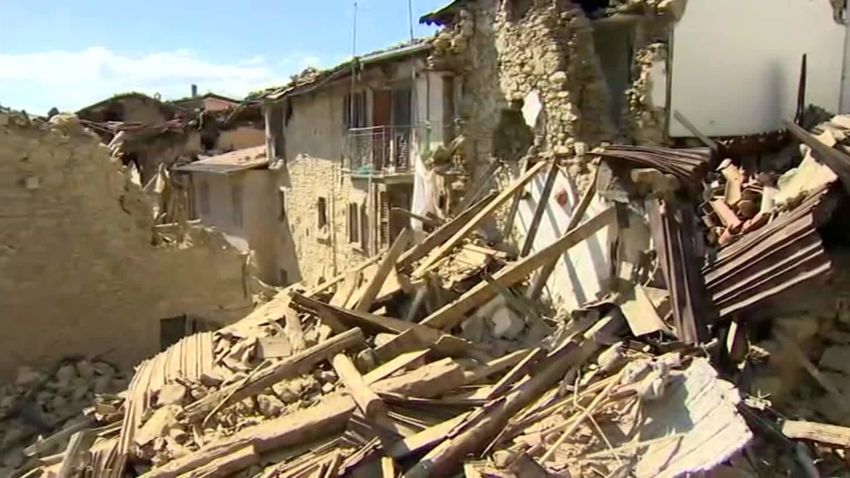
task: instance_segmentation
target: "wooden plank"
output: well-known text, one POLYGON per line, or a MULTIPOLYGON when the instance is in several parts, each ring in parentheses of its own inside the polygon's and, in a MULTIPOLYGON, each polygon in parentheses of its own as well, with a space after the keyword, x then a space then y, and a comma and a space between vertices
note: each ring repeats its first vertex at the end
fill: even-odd
POLYGON ((361 281, 361 271, 350 271, 345 274, 345 277, 338 287, 330 301, 330 305, 341 306, 345 306, 352 294, 358 287, 361 281))
POLYGON ((367 418, 376 419, 382 416, 386 416, 387 408, 383 402, 369 386, 352 361, 344 354, 340 353, 333 357, 332 361, 332 365, 338 376, 345 386, 347 391, 353 398, 358 407, 367 418))
POLYGON ((481 366, 469 371, 465 372, 466 382, 467 385, 477 383, 493 374, 500 372, 519 363, 529 355, 530 350, 526 349, 522 349, 487 362, 481 366))
POLYGON ((413 274, 414 277, 419 276, 432 264, 444 256, 455 247, 486 218, 508 200, 518 193, 545 167, 546 163, 541 161, 531 167, 509 187, 505 189, 485 207, 465 224, 450 238, 431 253, 419 266, 413 274))
POLYGON ((486 196, 430 234, 423 240, 400 256, 397 264, 400 268, 409 266, 426 255, 434 248, 448 239, 456 233, 470 220, 476 215, 491 201, 497 196, 495 192, 486 196))
POLYGON ((259 462, 259 457, 253 445, 249 445, 238 449, 231 453, 215 459, 204 465, 179 475, 179 478, 224 478, 230 476, 234 473, 249 467, 259 462))
POLYGON ((394 207, 389 211, 393 214, 400 215, 406 217, 410 219, 414 219, 420 221, 425 225, 431 227, 437 227, 443 224, 444 221, 437 218, 431 218, 419 215, 412 212, 406 209, 399 207, 394 207))
POLYGON ((381 261, 376 272, 366 283, 363 294, 354 310, 358 311, 365 312, 370 310, 374 301, 391 271, 395 268, 399 257, 410 242, 411 237, 411 233, 410 229, 404 228, 395 240, 381 261))
POLYGON ((280 448, 298 445, 309 440, 314 440, 343 430, 348 422, 356 407, 352 398, 347 396, 333 395, 323 399, 318 405, 291 413, 287 415, 245 428, 228 437, 211 442, 195 452, 173 460, 142 475, 143 478, 173 478, 252 445, 259 454, 280 448))
POLYGON ((426 449, 447 438, 450 432, 463 422, 469 415, 467 412, 421 431, 396 443, 389 448, 388 452, 390 456, 396 459, 401 459, 426 449))
POLYGON ((529 370, 545 356, 545 352, 542 348, 538 347, 531 351, 504 376, 496 383, 488 393, 488 398, 493 399, 499 397, 513 385, 529 372, 529 370))
POLYGON ((463 385, 465 381, 463 370, 459 363, 451 359, 447 358, 425 365, 407 373, 378 381, 372 384, 371 388, 380 394, 384 392, 401 394, 416 397, 429 398, 436 397, 463 385))
POLYGON ((531 223, 529 227, 520 253, 520 257, 525 257, 530 253, 537 233, 544 214, 547 208, 553 187, 559 173, 559 168, 557 162, 553 161, 534 213, 531 223))
POLYGON ((786 420, 782 426, 782 433, 789 438, 810 440, 840 447, 846 449, 850 449, 850 428, 842 426, 813 422, 804 421, 786 420))
POLYGON ((292 298, 295 305, 311 311, 318 315, 327 314, 331 315, 345 326, 350 327, 355 326, 377 333, 385 332, 390 333, 400 333, 415 327, 422 327, 421 325, 404 321, 399 319, 358 311, 336 307, 318 300, 308 297, 297 292, 292 292, 292 298))
MULTIPOLYGON (((347 273, 352 271, 347 271, 337 275, 333 278, 316 286, 308 291, 306 295, 313 297, 317 296, 317 295, 326 291, 332 287, 340 283, 345 278, 347 273)), ((355 271, 361 271, 370 265, 377 263, 377 262, 381 257, 376 255, 368 259, 352 270, 355 271)))
MULTIPOLYGON (((573 211, 569 222, 566 228, 568 232, 575 228, 580 224, 590 205, 596 193, 596 186, 598 171, 598 167, 587 189, 583 194, 577 206, 573 211)), ((526 297, 533 303, 539 300, 541 293, 561 257, 559 256, 546 263, 535 276, 530 285, 526 293, 526 297)))
MULTIPOLYGON (((511 287, 520 282, 535 270, 561 256, 564 252, 595 234, 599 230, 607 226, 616 224, 616 215, 614 207, 610 207, 581 225, 568 232, 555 242, 536 253, 501 269, 493 276, 494 280, 504 287, 511 287)), ((491 285, 485 282, 481 282, 462 295, 461 297, 426 317, 421 323, 434 328, 444 328, 449 329, 459 324, 464 318, 466 313, 484 304, 498 293, 491 285)))
MULTIPOLYGON (((512 196, 510 207, 507 214, 503 219, 502 237, 513 237, 514 226, 520 203, 523 199, 524 194, 517 193, 512 196)), ((521 159, 521 167, 523 174, 535 163, 528 156, 521 159)))
POLYGON ((381 478, 395 478, 396 476, 395 464, 392 458, 384 456, 385 457, 381 457, 381 478))
POLYGON ((364 375, 364 379, 366 383, 370 384, 385 378, 400 370, 404 369, 417 361, 423 359, 429 352, 428 348, 404 353, 381 365, 364 375))
POLYGON ((544 393, 560 381, 572 367, 580 365, 599 349, 599 345, 592 337, 604 336, 619 329, 624 324, 613 318, 607 317, 598 321, 586 336, 574 337, 548 355, 543 366, 539 367, 530 378, 502 399, 491 402, 480 413, 468 418, 463 428, 453 436, 441 442, 408 471, 409 476, 434 477, 453 476, 463 460, 470 455, 476 455, 484 450, 518 412, 535 401, 544 393))

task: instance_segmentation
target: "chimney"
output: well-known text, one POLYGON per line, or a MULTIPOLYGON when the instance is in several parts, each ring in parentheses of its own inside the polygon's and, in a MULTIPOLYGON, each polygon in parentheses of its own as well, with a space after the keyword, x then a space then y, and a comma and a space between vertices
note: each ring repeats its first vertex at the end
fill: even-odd
POLYGON ((193 98, 198 96, 197 91, 197 85, 195 84, 191 84, 191 97, 193 97, 193 98))

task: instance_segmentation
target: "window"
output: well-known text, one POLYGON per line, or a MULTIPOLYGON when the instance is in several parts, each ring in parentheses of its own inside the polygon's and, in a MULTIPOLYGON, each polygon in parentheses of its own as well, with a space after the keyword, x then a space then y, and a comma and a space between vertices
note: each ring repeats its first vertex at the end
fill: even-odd
POLYGON ((288 276, 288 274, 286 270, 282 268, 279 268, 279 284, 282 285, 289 285, 288 276))
POLYGON ((367 105, 366 92, 362 91, 351 94, 347 94, 344 98, 343 111, 343 124, 346 129, 359 128, 367 127, 367 105))
POLYGON ((359 211, 357 203, 349 203, 348 208, 348 231, 349 243, 355 243, 359 242, 359 211))
POLYGON ((279 187, 278 192, 279 219, 283 222, 286 218, 286 203, 285 190, 279 187))
POLYGON ((368 253, 369 239, 369 222, 367 212, 365 205, 360 204, 360 237, 361 245, 363 252, 368 253))
POLYGON ((327 204, 327 200, 323 197, 319 197, 317 202, 318 218, 318 227, 320 230, 326 228, 328 224, 327 204))
POLYGON ((210 214, 210 187, 208 181, 202 179, 199 184, 199 201, 200 211, 202 215, 206 216, 210 214))
POLYGON ((237 182, 231 184, 232 214, 232 220, 233 224, 239 227, 243 227, 243 193, 242 184, 237 182))

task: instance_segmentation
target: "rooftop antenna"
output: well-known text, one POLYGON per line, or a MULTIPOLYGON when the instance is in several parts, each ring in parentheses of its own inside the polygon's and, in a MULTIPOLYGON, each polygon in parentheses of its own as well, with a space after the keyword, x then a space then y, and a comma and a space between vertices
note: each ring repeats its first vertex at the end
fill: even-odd
POLYGON ((413 41, 414 39, 414 32, 413 13, 413 9, 412 0, 408 0, 408 6, 409 28, 409 32, 410 40, 413 41))

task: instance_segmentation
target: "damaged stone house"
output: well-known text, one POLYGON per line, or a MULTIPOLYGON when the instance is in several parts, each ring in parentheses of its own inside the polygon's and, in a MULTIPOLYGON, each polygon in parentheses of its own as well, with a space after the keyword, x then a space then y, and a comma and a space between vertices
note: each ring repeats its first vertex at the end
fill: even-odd
POLYGON ((279 172, 268 160, 266 146, 262 145, 221 154, 177 167, 176 172, 188 175, 186 180, 192 193, 189 198, 190 216, 199 219, 202 224, 212 226, 221 231, 232 245, 244 253, 250 253, 253 271, 257 278, 270 285, 287 285, 291 282, 289 271, 298 271, 287 223, 284 194, 279 185, 279 172))
POLYGON ((409 223, 409 218, 393 210, 409 210, 414 192, 414 172, 417 159, 452 139, 452 123, 460 91, 454 74, 427 66, 426 60, 431 47, 427 41, 417 41, 406 45, 363 56, 324 71, 308 70, 285 87, 267 92, 264 97, 269 159, 281 165, 277 178, 283 218, 288 222, 289 233, 279 238, 298 260, 285 266, 287 279, 319 282, 387 247, 409 223))
MULTIPOLYGON (((547 187, 547 173, 541 170, 531 182, 526 195, 509 206, 516 211, 502 226, 504 235, 526 236, 533 227, 531 252, 546 246, 562 234, 596 170, 589 151, 609 142, 640 145, 700 145, 697 137, 736 138, 731 146, 753 152, 798 113, 801 62, 806 54, 806 93, 803 103, 817 105, 831 112, 847 112, 850 90, 842 73, 848 62, 848 28, 843 22, 844 8, 828 1, 795 0, 773 9, 756 0, 671 0, 590 1, 542 0, 457 0, 421 18, 421 22, 442 27, 431 42, 428 67, 453 72, 462 84, 457 113, 464 126, 466 147, 465 168, 469 183, 502 190, 507 179, 518 175, 529 161, 556 158, 561 170, 552 173, 545 214, 534 225, 536 208, 547 187), (770 17, 753 24, 752 18, 770 17)), ((546 283, 555 300, 573 306, 593 297, 610 277, 604 230, 593 239, 570 251, 546 283)), ((649 245, 648 231, 643 230, 632 243, 649 245)), ((589 216, 603 208, 602 201, 590 206, 589 216)), ((433 210, 413 207, 413 213, 426 214, 433 210)), ((433 191, 427 196, 439 196, 444 191, 433 191)), ((474 199, 481 191, 470 190, 474 199)))
POLYGON ((205 153, 212 154, 237 150, 265 144, 265 127, 260 101, 242 101, 212 92, 208 92, 202 95, 198 95, 197 86, 193 84, 190 97, 169 102, 189 112, 199 120, 198 128, 201 133, 201 142, 205 153))
POLYGON ((96 355, 126 367, 192 332, 228 323, 251 310, 253 286, 246 273, 245 258, 217 233, 194 227, 184 230, 179 239, 164 228, 153 226, 151 209, 140 187, 130 181, 97 137, 72 115, 56 115, 48 125, 14 112, 0 114, 0 185, 4 198, 0 214, 0 377, 22 364, 43 366, 70 356, 96 355))
POLYGON ((156 174, 160 166, 170 167, 177 163, 186 163, 196 159, 200 156, 220 153, 264 144, 265 138, 263 119, 260 105, 255 102, 243 103, 210 93, 195 99, 168 102, 139 93, 128 93, 115 96, 79 110, 76 114, 89 128, 98 133, 104 143, 109 144, 114 156, 120 158, 123 164, 137 171, 141 185, 147 184, 156 174))

